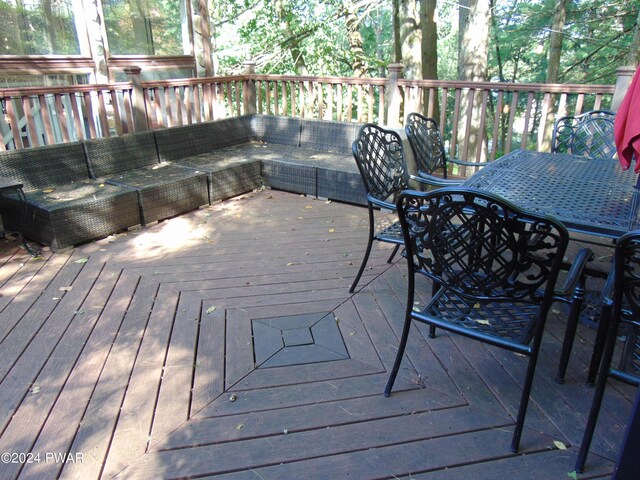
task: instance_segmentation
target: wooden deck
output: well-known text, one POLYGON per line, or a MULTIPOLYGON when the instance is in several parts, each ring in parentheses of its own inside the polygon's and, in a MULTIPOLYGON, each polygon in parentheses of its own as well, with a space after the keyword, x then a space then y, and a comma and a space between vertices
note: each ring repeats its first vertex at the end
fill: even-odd
MULTIPOLYGON (((438 479, 565 479, 572 470, 593 391, 583 385, 594 332, 581 325, 565 386, 553 382, 565 318, 558 308, 549 322, 519 454, 511 454, 509 449, 524 363, 519 356, 441 332, 435 340, 413 333, 408 346, 408 356, 391 398, 381 396, 398 343, 405 295, 404 260, 386 264, 390 246, 376 244, 368 268, 355 295, 347 293, 364 251, 367 222, 366 209, 266 189, 151 226, 40 259, 30 259, 16 243, 4 241, 0 256, 0 393, 1 451, 17 455, 1 457, 0 478, 51 479, 144 478, 315 479, 421 478, 438 479), (283 335, 288 339, 286 348, 277 347, 283 335)), ((612 381, 583 478, 607 478, 611 474, 634 391, 612 381)))

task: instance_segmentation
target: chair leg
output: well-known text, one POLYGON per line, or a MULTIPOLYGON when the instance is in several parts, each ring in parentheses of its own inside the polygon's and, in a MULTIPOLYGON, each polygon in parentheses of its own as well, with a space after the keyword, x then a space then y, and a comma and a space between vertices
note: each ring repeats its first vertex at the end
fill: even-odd
POLYGON ((611 320, 612 309, 612 305, 604 305, 601 311, 601 315, 599 321, 591 359, 588 372, 586 384, 589 386, 593 386, 596 381, 596 377, 601 361, 603 355, 603 351, 605 347, 608 327, 611 320))
POLYGON ((374 217, 372 208, 370 206, 369 211, 369 233, 368 242, 362 262, 358 272, 349 290, 349 293, 353 293, 363 273, 369 258, 374 238, 374 217))
POLYGON ((387 261, 387 263, 392 263, 393 259, 399 250, 400 244, 396 244, 390 256, 387 261))
POLYGON ((399 371, 406 346, 411 325, 412 319, 412 314, 411 316, 414 298, 414 277, 413 272, 408 272, 408 283, 407 304, 405 314, 405 319, 403 329, 400 340, 398 350, 384 393, 384 397, 389 397, 396 378, 399 371))
MULTIPOLYGON (((601 406, 608 378, 608 373, 614 352, 617 332, 615 328, 610 328, 608 324, 606 330, 606 341, 604 345, 604 350, 602 353, 594 396, 579 451, 575 466, 575 471, 582 474, 595 429, 601 406)), ((611 319, 609 315, 606 319, 611 319)))
POLYGON ((409 311, 406 316, 402 334, 399 345, 397 354, 387 383, 384 392, 384 397, 389 397, 393 386, 401 365, 408 338, 409 333, 411 324, 411 315, 409 311))
POLYGON ((573 345, 584 298, 585 286, 585 281, 583 276, 575 289, 567 322, 558 369, 556 377, 556 382, 560 384, 564 384, 565 376, 573 345))
POLYGON ((519 446, 530 396, 540 345, 541 339, 539 337, 533 340, 537 344, 533 347, 531 356, 529 360, 527 370, 520 401, 514 432, 512 439, 511 449, 513 453, 517 453, 519 446))

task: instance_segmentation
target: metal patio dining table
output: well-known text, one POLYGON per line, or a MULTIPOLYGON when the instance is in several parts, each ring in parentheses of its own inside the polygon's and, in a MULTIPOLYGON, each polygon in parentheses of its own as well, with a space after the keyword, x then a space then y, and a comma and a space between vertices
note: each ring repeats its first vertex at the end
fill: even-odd
MULTIPOLYGON (((632 169, 623 170, 617 159, 580 157, 566 154, 516 150, 487 165, 464 182, 464 186, 498 194, 522 208, 540 213, 550 214, 561 220, 570 231, 589 235, 617 239, 626 232, 640 228, 640 192, 638 176, 632 169)), ((637 472, 637 458, 640 442, 640 388, 633 406, 613 477, 615 479, 632 478, 637 472)))
POLYGON ((583 157, 566 154, 516 150, 490 163, 465 181, 464 186, 495 193, 525 209, 540 213, 550 214, 561 220, 570 231, 615 239, 628 231, 640 228, 640 189, 636 188, 637 176, 632 170, 623 170, 616 159, 583 157))

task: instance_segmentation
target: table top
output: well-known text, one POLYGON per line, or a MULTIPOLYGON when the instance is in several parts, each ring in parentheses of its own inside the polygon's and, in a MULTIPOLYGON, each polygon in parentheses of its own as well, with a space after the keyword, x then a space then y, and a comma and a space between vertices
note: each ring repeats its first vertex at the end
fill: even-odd
POLYGON ((566 225, 569 230, 594 235, 617 238, 628 231, 640 228, 640 191, 635 188, 638 177, 632 169, 624 171, 616 159, 580 157, 566 154, 516 150, 498 159, 482 169, 465 181, 464 186, 494 193, 529 211, 553 215, 566 225))
POLYGON ((0 191, 3 190, 15 189, 22 188, 23 184, 12 179, 11 178, 5 177, 0 176, 0 191))

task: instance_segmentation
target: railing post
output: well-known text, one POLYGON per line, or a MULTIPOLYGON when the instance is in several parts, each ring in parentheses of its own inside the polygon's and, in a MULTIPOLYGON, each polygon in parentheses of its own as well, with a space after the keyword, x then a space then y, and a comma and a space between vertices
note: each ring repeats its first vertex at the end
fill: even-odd
POLYGON ((255 82, 253 79, 253 75, 255 75, 255 62, 251 60, 243 61, 244 73, 247 77, 244 81, 243 92, 243 104, 244 114, 257 114, 256 101, 256 89, 255 82))
POLYGON ((145 105, 144 95, 141 83, 140 75, 141 69, 140 67, 125 67, 124 71, 127 76, 128 81, 132 82, 132 103, 134 123, 134 131, 137 132, 147 131, 148 129, 147 115, 145 105))
POLYGON ((400 106, 402 98, 398 84, 398 79, 401 78, 401 73, 404 67, 402 64, 398 63, 388 64, 389 77, 388 88, 388 103, 386 124, 393 127, 401 127, 400 116, 400 106))
POLYGON ((633 76, 636 70, 636 67, 630 66, 621 66, 616 71, 617 77, 614 91, 611 103, 611 111, 616 112, 622 102, 631 82, 633 76))

